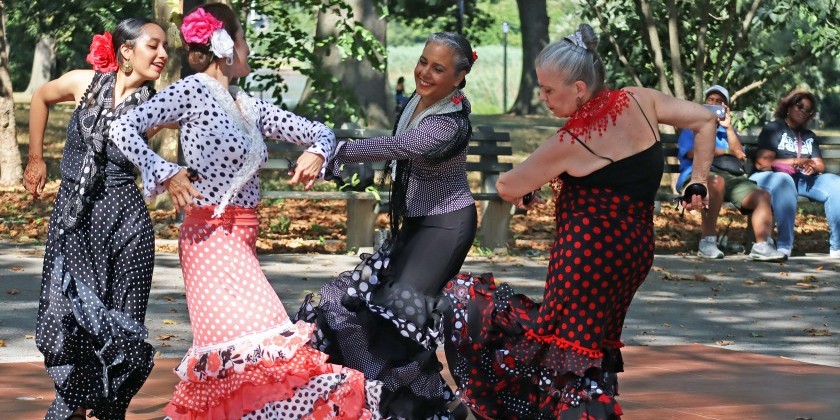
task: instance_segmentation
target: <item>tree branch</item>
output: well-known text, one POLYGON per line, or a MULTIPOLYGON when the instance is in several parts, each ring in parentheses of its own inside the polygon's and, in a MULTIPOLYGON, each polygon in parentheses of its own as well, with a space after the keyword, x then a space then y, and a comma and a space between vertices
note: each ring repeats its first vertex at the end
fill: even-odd
POLYGON ((702 98, 703 85, 706 83, 704 75, 707 56, 706 53, 706 43, 708 30, 709 16, 708 12, 709 8, 709 0, 701 0, 696 3, 696 7, 695 11, 696 15, 700 17, 700 23, 697 36, 695 61, 694 76, 694 93, 693 97, 695 101, 700 101, 702 98))
POLYGON ((795 56, 791 57, 785 62, 780 64, 765 75, 765 77, 760 80, 755 81, 739 89, 731 95, 731 102, 735 102, 738 97, 758 88, 777 77, 784 74, 789 74, 791 65, 795 63, 800 63, 804 61, 809 60, 815 57, 811 50, 802 49, 795 56))
POLYGON ((731 70, 736 56, 746 43, 748 38, 748 33, 753 20, 762 1, 763 0, 754 0, 752 5, 744 17, 744 18, 734 41, 734 47, 732 53, 729 57, 723 70, 720 75, 719 80, 725 82, 728 77, 725 77, 731 70))
POLYGON ((607 35, 609 41, 616 53, 619 61, 627 73, 633 80, 637 86, 642 86, 642 82, 635 71, 614 35, 609 29, 608 23, 604 17, 602 11, 593 0, 587 0, 587 2, 595 13, 598 19, 602 33, 607 35))
POLYGON ((659 83, 659 90, 664 93, 671 95, 671 90, 667 80, 662 50, 656 26, 653 20, 650 5, 646 0, 636 0, 636 4, 639 12, 642 18, 642 23, 645 28, 649 40, 654 63, 658 73, 659 83))
POLYGON ((675 0, 667 0, 666 4, 668 12, 668 30, 671 67, 675 96, 682 99, 686 99, 683 74, 682 61, 682 53, 679 40, 678 15, 678 11, 675 0))

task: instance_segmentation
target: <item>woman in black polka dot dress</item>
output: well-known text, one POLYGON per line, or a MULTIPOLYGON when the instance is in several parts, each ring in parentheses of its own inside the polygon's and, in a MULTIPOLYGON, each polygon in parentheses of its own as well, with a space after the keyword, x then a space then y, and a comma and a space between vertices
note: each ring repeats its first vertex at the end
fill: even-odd
POLYGON ((44 186, 46 170, 42 157, 43 139, 49 105, 62 101, 75 101, 79 104, 70 118, 61 164, 61 183, 50 223, 47 239, 36 333, 36 345, 43 354, 47 371, 55 382, 56 396, 46 415, 50 419, 85 418, 86 408, 99 419, 122 419, 131 399, 145 381, 153 366, 154 347, 144 341, 148 334, 144 324, 153 268, 154 240, 150 217, 136 185, 133 166, 109 140, 108 130, 113 120, 152 96, 150 82, 158 78, 167 60, 165 32, 156 24, 142 19, 129 19, 120 23, 114 32, 95 36, 88 59, 96 70, 76 70, 44 85, 32 97, 30 112, 30 154, 23 184, 37 198, 44 186))
POLYGON ((230 81, 247 76, 249 49, 236 14, 226 5, 217 3, 199 6, 185 15, 181 28, 191 67, 199 72, 174 83, 115 123, 110 133, 114 142, 141 170, 144 190, 148 196, 167 190, 178 207, 188 211, 180 230, 179 251, 194 343, 174 372, 181 378, 164 413, 173 419, 279 419, 330 418, 350 420, 378 418, 379 383, 365 380, 362 373, 326 362, 328 356, 308 345, 314 326, 303 322, 291 322, 279 298, 264 275, 255 253, 259 225, 255 208, 259 198, 258 171, 267 158, 264 136, 310 146, 299 158, 292 181, 312 187, 333 147, 334 135, 325 125, 304 119, 267 102, 252 98, 230 81), (149 149, 139 136, 147 127, 178 122, 183 155, 191 171, 166 161, 149 149))
POLYGON ((476 228, 476 209, 467 181, 465 167, 467 143, 471 134, 470 105, 460 90, 476 59, 469 42, 455 33, 436 33, 429 38, 415 68, 416 91, 398 119, 394 136, 378 137, 339 144, 328 167, 330 173, 338 176, 342 164, 352 162, 397 161, 391 194, 391 238, 372 255, 363 254, 361 264, 353 271, 345 272, 320 290, 320 304, 314 308, 311 294, 298 313, 299 318, 318 323, 318 331, 313 344, 330 355, 330 360, 362 371, 367 378, 382 381, 384 390, 380 407, 383 416, 410 419, 452 419, 454 408, 461 417, 467 414, 439 373, 441 369, 435 351, 442 336, 441 324, 442 310, 441 289, 447 280, 458 272, 473 242, 476 228))
MULTIPOLYGON (((648 89, 634 87, 615 91, 604 86, 604 67, 596 51, 597 38, 591 27, 582 24, 578 32, 544 48, 535 62, 543 100, 556 116, 568 119, 564 126, 520 165, 499 177, 497 188, 501 197, 522 207, 526 194, 550 182, 556 196, 556 239, 551 251, 544 297, 540 304, 514 292, 508 284, 496 285, 491 274, 476 276, 461 274, 448 283, 444 291, 455 309, 446 316, 452 333, 446 340, 446 353, 461 398, 479 418, 593 420, 618 419, 622 413, 614 398, 617 394, 616 374, 622 370, 620 333, 631 299, 652 266, 654 247, 652 215, 654 198, 662 175, 664 160, 656 126, 665 123, 697 131, 696 156, 700 156, 701 168, 691 182, 703 185, 710 165, 716 121, 712 114, 700 106, 648 89)), ((700 195, 693 197, 689 209, 703 206, 700 195)))

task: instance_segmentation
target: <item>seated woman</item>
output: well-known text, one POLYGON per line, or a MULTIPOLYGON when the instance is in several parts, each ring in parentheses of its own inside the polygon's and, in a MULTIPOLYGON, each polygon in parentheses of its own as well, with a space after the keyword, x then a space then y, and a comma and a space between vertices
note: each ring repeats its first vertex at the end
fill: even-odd
MULTIPOLYGON (((343 163, 392 160, 391 223, 392 239, 387 241, 372 255, 362 255, 363 262, 353 271, 346 272, 320 289, 320 305, 313 307, 310 303, 313 295, 308 296, 298 316, 304 320, 318 322, 316 345, 330 356, 330 361, 362 371, 367 378, 382 381, 383 387, 380 409, 383 416, 410 419, 450 419, 459 407, 452 392, 439 373, 442 367, 436 358, 436 348, 441 337, 442 300, 440 295, 443 285, 458 272, 473 242, 477 223, 476 209, 466 177, 467 145, 472 131, 469 119, 470 104, 461 91, 476 58, 468 41, 456 33, 442 32, 429 37, 414 70, 416 91, 397 120, 394 136, 377 137, 339 144, 329 163, 327 171, 337 176, 343 163)), ((466 416, 466 409, 461 405, 459 415, 466 416)))
POLYGON ((759 149, 756 155, 755 167, 758 171, 749 176, 761 187, 770 192, 778 229, 778 240, 777 249, 789 256, 793 246, 793 235, 797 204, 797 196, 803 196, 823 203, 830 228, 829 255, 833 258, 840 258, 840 176, 825 172, 825 166, 819 146, 819 138, 806 126, 816 112, 817 100, 812 93, 804 91, 794 91, 780 100, 774 115, 777 119, 764 126, 759 136, 759 149))
MULTIPOLYGON (((550 182, 556 194, 556 239, 552 249, 542 304, 513 293, 509 285, 496 285, 491 275, 459 275, 443 289, 454 308, 444 323, 452 329, 445 342, 447 358, 458 387, 458 395, 479 418, 530 419, 618 419, 622 412, 615 400, 618 372, 623 371, 620 338, 625 315, 634 294, 651 268, 654 253, 653 205, 664 167, 663 152, 656 126, 663 123, 693 130, 696 134, 692 179, 686 190, 706 195, 705 184, 713 154, 716 117, 700 105, 670 97, 656 90, 634 87, 616 91, 604 86, 604 67, 596 49, 598 39, 591 27, 583 24, 576 33, 546 47, 536 59, 536 71, 541 87, 541 97, 556 116, 569 118, 563 127, 520 165, 500 176, 496 186, 502 198, 520 205, 528 193, 550 182)), ((691 194, 689 209, 703 206, 701 196, 691 194)))

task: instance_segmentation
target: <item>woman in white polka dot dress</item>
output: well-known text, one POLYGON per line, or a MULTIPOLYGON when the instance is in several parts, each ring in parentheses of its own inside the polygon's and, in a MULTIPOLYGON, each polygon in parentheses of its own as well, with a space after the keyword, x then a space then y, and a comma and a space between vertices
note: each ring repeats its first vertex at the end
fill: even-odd
POLYGON ((152 96, 150 82, 158 78, 167 60, 165 32, 156 24, 144 19, 127 19, 119 24, 113 34, 95 35, 88 59, 95 70, 74 70, 46 84, 33 94, 30 110, 30 152, 23 185, 37 198, 46 182, 46 167, 42 158, 44 132, 48 117, 48 106, 64 100, 79 103, 70 119, 61 162, 61 183, 50 222, 45 254, 35 344, 43 354, 47 371, 55 382, 56 396, 46 415, 48 419, 84 419, 87 408, 98 419, 122 419, 131 399, 144 383, 153 366, 154 347, 144 341, 148 334, 144 323, 153 269, 154 241, 151 219, 136 184, 133 164, 109 141, 108 130, 113 120, 152 96))
POLYGON ((472 131, 469 119, 470 105, 461 91, 465 84, 465 78, 477 58, 467 40, 454 33, 442 32, 429 37, 414 71, 416 90, 399 118, 393 136, 377 137, 339 144, 327 168, 328 172, 337 176, 343 163, 397 160, 391 194, 391 238, 372 255, 362 255, 363 262, 353 271, 345 272, 320 290, 320 304, 314 308, 311 294, 298 313, 297 318, 317 323, 318 329, 313 344, 330 355, 330 360, 364 372, 367 378, 382 381, 384 390, 380 405, 383 416, 412 419, 449 419, 466 417, 467 409, 460 405, 440 374, 441 367, 436 356, 436 348, 443 337, 441 321, 444 308, 441 293, 444 284, 458 272, 473 242, 477 220, 476 209, 466 178, 466 149, 472 131))
POLYGON ((172 419, 275 419, 324 418, 359 419, 378 418, 379 383, 366 381, 360 372, 327 363, 327 356, 308 345, 314 326, 303 322, 292 323, 260 267, 255 250, 259 226, 255 209, 259 196, 258 171, 268 158, 263 136, 310 146, 299 158, 292 181, 311 187, 333 147, 334 133, 321 123, 309 121, 261 100, 256 100, 229 82, 251 72, 247 62, 249 52, 243 30, 233 11, 224 4, 208 4, 195 8, 185 16, 181 29, 191 67, 200 73, 178 81, 116 123, 110 134, 120 149, 141 169, 144 191, 148 197, 167 190, 178 207, 188 211, 180 233, 179 248, 194 342, 175 372, 181 379, 165 412, 172 419), (173 122, 179 123, 181 147, 190 171, 164 160, 150 150, 138 135, 149 127, 173 122))

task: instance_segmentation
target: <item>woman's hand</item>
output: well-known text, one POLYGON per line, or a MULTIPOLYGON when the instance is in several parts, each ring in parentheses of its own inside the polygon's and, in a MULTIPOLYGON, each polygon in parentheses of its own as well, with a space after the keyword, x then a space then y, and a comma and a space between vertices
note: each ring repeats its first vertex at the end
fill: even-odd
POLYGON ((23 187, 36 199, 38 199, 44 188, 46 181, 46 165, 43 159, 39 156, 33 156, 31 155, 25 170, 23 178, 23 187))
POLYGON ((687 210, 698 210, 705 211, 708 207, 708 199, 709 201, 708 189, 705 181, 698 181, 692 180, 684 190, 683 195, 680 199, 680 204, 687 210), (695 187, 695 185, 699 186, 701 187, 695 187), (691 191, 696 189, 698 191, 691 191))
POLYGON ((320 175, 324 160, 323 156, 310 152, 303 152, 297 160, 292 173, 290 170, 292 177, 289 183, 293 185, 299 183, 303 185, 305 190, 311 189, 317 179, 320 175))
POLYGON ((194 202, 194 198, 203 199, 204 197, 195 189, 190 181, 190 176, 187 168, 183 168, 175 174, 175 175, 164 181, 164 185, 169 193, 175 206, 178 211, 184 210, 188 211, 192 209, 194 202))
POLYGON ((542 204, 546 203, 546 200, 542 198, 539 193, 535 191, 536 192, 529 193, 524 196, 517 199, 513 202, 515 206, 522 209, 529 210, 538 204, 542 204))

